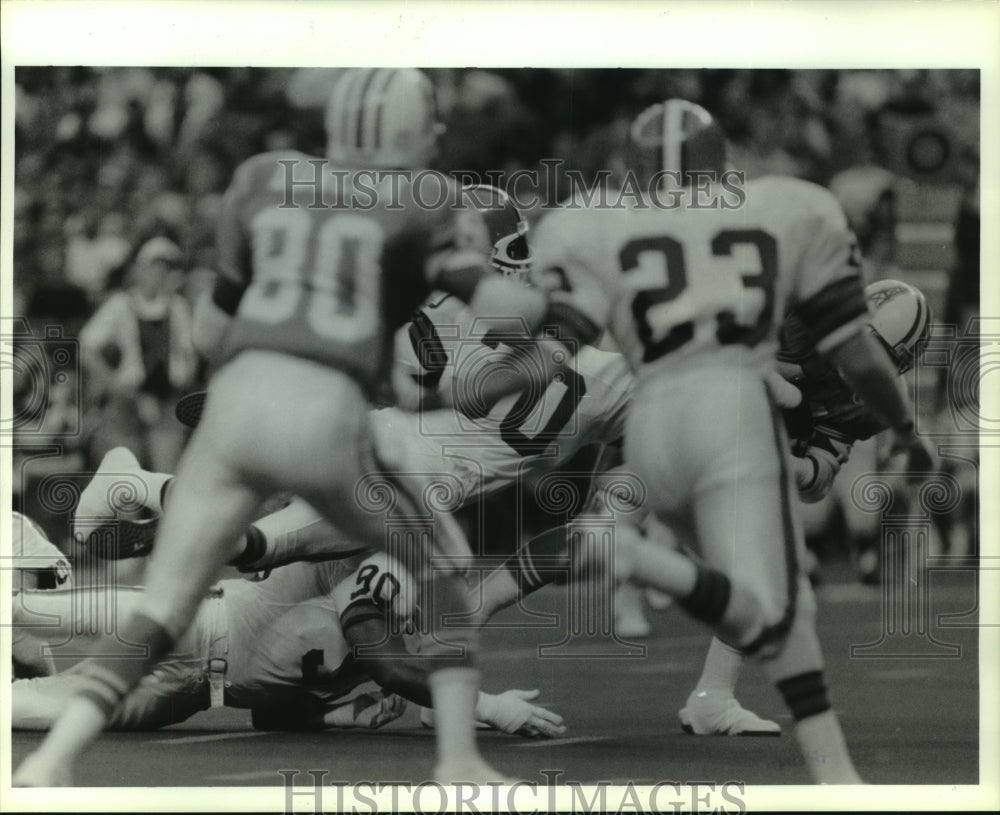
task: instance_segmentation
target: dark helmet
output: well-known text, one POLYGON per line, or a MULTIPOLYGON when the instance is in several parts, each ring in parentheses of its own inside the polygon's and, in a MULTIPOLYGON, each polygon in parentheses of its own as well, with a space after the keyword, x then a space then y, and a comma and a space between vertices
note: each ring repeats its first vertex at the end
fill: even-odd
POLYGON ((709 112, 697 104, 681 99, 671 99, 649 106, 633 122, 630 133, 632 141, 639 147, 659 150, 659 169, 679 179, 683 186, 697 181, 690 174, 694 172, 710 172, 719 175, 726 169, 727 162, 725 134, 709 112))
POLYGON ((531 253, 525 236, 528 230, 527 222, 505 192, 489 185, 476 185, 462 188, 460 197, 465 208, 457 213, 456 240, 460 248, 479 249, 490 252, 492 266, 505 276, 517 278, 521 282, 527 283, 531 264, 531 253), (469 213, 475 217, 464 217, 464 213, 469 213))

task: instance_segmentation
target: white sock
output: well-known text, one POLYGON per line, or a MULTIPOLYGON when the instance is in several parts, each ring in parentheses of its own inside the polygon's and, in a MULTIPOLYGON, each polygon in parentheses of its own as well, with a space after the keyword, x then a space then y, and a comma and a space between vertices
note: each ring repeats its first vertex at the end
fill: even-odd
POLYGON ((456 667, 437 670, 430 674, 429 681, 435 716, 438 766, 462 766, 482 762, 475 740, 475 710, 478 699, 479 671, 471 667, 456 667))
POLYGON ((140 471, 141 476, 148 489, 147 497, 144 506, 151 511, 161 516, 164 512, 163 500, 164 494, 164 488, 174 477, 172 474, 152 472, 148 471, 140 471))
POLYGON ((736 649, 726 644, 716 637, 713 637, 705 661, 701 675, 694 691, 720 691, 727 692, 731 695, 735 695, 735 689, 743 664, 743 655, 736 649))

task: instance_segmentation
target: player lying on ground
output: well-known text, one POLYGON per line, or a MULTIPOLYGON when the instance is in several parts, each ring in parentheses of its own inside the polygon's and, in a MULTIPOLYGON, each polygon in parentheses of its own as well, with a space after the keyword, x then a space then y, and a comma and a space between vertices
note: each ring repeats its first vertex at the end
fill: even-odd
MULTIPOLYGON (((108 721, 119 701, 163 658, 191 624, 199 604, 229 554, 229 548, 267 498, 281 491, 299 495, 367 548, 386 544, 385 512, 370 512, 356 500, 355 490, 368 474, 383 470, 373 455, 366 414, 386 375, 393 333, 434 288, 447 291, 468 302, 475 313, 500 317, 510 333, 537 329, 548 305, 544 295, 488 273, 482 258, 455 250, 452 213, 447 206, 432 211, 420 206, 413 186, 393 174, 371 174, 370 169, 425 168, 436 149, 437 122, 434 87, 420 71, 401 69, 346 69, 335 82, 327 111, 328 156, 318 160, 292 150, 265 154, 246 160, 236 171, 224 201, 217 230, 217 280, 211 296, 196 312, 196 345, 220 365, 211 379, 204 414, 179 464, 173 499, 160 527, 144 594, 119 633, 125 640, 148 645, 148 658, 83 663, 88 685, 69 702, 44 741, 14 774, 18 785, 45 786, 69 782, 75 760, 108 721), (291 179, 327 177, 326 206, 316 207, 317 184, 291 184, 291 179), (353 205, 360 192, 372 206, 363 210, 353 205)), ((436 776, 443 782, 502 780, 481 758, 475 743, 474 710, 478 694, 474 631, 463 629, 440 632, 453 649, 432 663, 431 688, 438 712, 436 776)), ((460 531, 440 512, 430 548, 445 556, 433 576, 442 590, 431 626, 440 629, 438 615, 465 608, 465 586, 455 554, 468 549, 460 531)), ((431 582, 431 550, 415 553, 418 583, 431 582)), ((414 502, 410 486, 396 485, 397 505, 414 502)))
POLYGON ((643 547, 630 557, 629 576, 686 601, 687 610, 715 627, 718 637, 746 654, 757 656, 794 717, 796 735, 810 773, 818 783, 859 783, 827 694, 812 589, 797 566, 805 543, 795 507, 787 438, 765 381, 776 364, 778 326, 787 312, 797 312, 808 331, 808 344, 838 368, 854 390, 897 435, 898 446, 909 451, 912 471, 930 470, 931 457, 914 431, 912 409, 887 356, 866 331, 867 313, 854 243, 839 205, 827 190, 797 179, 772 177, 743 181, 726 175, 725 139, 705 109, 674 99, 647 111, 635 122, 634 135, 656 150, 660 168, 678 173, 649 188, 649 199, 668 194, 676 206, 644 206, 641 191, 623 196, 635 205, 615 208, 588 204, 549 212, 539 224, 533 248, 538 278, 565 282, 549 294, 554 308, 562 311, 563 336, 575 336, 581 344, 609 328, 636 371, 638 383, 625 428, 625 466, 645 484, 647 509, 698 552, 715 571, 710 574, 666 548, 643 547))
MULTIPOLYGON (((427 663, 409 655, 400 632, 407 630, 415 611, 413 582, 403 566, 383 551, 322 563, 296 563, 273 570, 262 580, 229 579, 216 584, 201 605, 193 624, 168 657, 130 693, 116 709, 108 727, 119 730, 148 730, 181 722, 200 711, 220 705, 251 710, 254 726, 260 729, 315 730, 331 727, 379 727, 403 715, 406 699, 420 705, 430 705, 427 663)), ((16 598, 13 619, 16 632, 29 625, 44 659, 72 665, 88 653, 112 653, 122 647, 115 635, 116 621, 129 615, 141 594, 135 587, 79 587, 54 591, 22 591, 16 598)), ((72 666, 62 674, 17 680, 11 686, 13 729, 47 729, 83 679, 72 666)), ((564 732, 560 716, 530 702, 539 692, 512 690, 496 695, 480 692, 476 708, 477 720, 509 734, 556 736, 564 732)))
MULTIPOLYGON (((72 586, 72 569, 63 552, 50 541, 41 527, 19 512, 12 512, 11 568, 13 572, 13 591, 16 605, 18 596, 24 591, 67 589, 72 586)), ((50 675, 56 671, 51 659, 44 654, 40 642, 30 627, 21 626, 14 629, 11 640, 14 677, 25 678, 50 675)))

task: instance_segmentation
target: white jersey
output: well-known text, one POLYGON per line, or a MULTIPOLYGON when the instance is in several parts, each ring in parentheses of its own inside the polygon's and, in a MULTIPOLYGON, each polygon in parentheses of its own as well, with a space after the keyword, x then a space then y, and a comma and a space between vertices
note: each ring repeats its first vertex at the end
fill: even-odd
POLYGON ((300 697, 304 693, 326 703, 337 699, 368 678, 348 659, 352 650, 341 629, 341 617, 351 604, 368 600, 404 621, 413 612, 414 592, 411 578, 403 566, 381 551, 364 557, 317 563, 295 563, 273 570, 263 581, 229 580, 221 582, 228 640, 226 681, 227 703, 242 707, 279 703, 300 697))
POLYGON ((615 209, 575 208, 570 204, 547 215, 533 233, 535 282, 550 290, 555 309, 564 309, 567 322, 596 331, 608 327, 642 381, 680 365, 727 364, 763 368, 772 366, 777 347, 777 330, 787 309, 795 309, 811 329, 811 339, 819 351, 828 350, 861 328, 867 317, 860 279, 860 261, 843 212, 830 192, 816 185, 789 177, 766 177, 746 184, 744 205, 734 209, 642 206, 615 209))
POLYGON ((21 570, 35 573, 38 579, 39 587, 52 588, 68 588, 72 582, 72 569, 64 553, 50 541, 41 527, 26 516, 18 512, 12 512, 12 544, 11 548, 12 566, 15 570, 21 570))
MULTIPOLYGON (((403 471, 456 476, 462 484, 456 506, 500 489, 534 473, 559 467, 587 444, 616 441, 622 436, 624 420, 632 393, 632 377, 627 363, 621 354, 584 345, 570 365, 541 391, 515 393, 501 399, 485 417, 473 419, 451 408, 410 413, 393 407, 372 412, 372 424, 377 450, 382 460, 403 471)), ((416 319, 396 336, 396 359, 424 388, 447 389, 458 376, 485 377, 496 360, 497 343, 490 337, 488 320, 471 322, 463 305, 453 298, 439 297, 428 302, 416 319)))
MULTIPOLYGON (((124 700, 111 725, 113 729, 147 729, 181 721, 211 704, 207 686, 214 671, 222 670, 225 705, 248 708, 299 704, 310 709, 333 705, 370 678, 350 659, 352 649, 342 631, 342 620, 350 605, 369 601, 404 622, 415 608, 413 583, 404 567, 382 552, 315 564, 300 562, 277 568, 261 580, 222 580, 202 603, 193 624, 162 663, 124 700)), ((78 676, 72 671, 15 683, 14 723, 17 728, 34 729, 47 726, 78 682, 78 676)), ((79 599, 69 592, 35 592, 28 597, 32 611, 60 621, 55 627, 39 629, 39 636, 52 643, 67 642, 79 599)), ((133 610, 141 597, 142 589, 120 587, 116 589, 79 589, 95 596, 86 608, 115 610, 120 620, 133 610)), ((103 622, 87 630, 107 630, 103 622)))

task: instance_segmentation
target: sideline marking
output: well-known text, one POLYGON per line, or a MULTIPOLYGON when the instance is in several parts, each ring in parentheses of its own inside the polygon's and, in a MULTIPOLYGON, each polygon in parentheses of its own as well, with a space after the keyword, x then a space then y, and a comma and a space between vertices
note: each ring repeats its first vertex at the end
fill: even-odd
POLYGON ((145 742, 148 744, 186 744, 212 742, 233 739, 237 739, 266 736, 268 731, 237 731, 229 733, 219 733, 206 735, 174 738, 165 738, 152 740, 145 742))
POLYGON ((575 737, 571 738, 551 739, 544 739, 522 744, 512 745, 519 748, 537 748, 558 746, 571 744, 596 742, 608 740, 610 737, 575 737))

